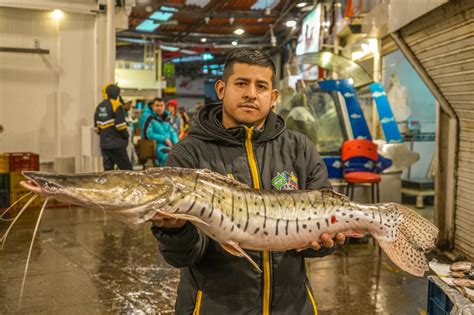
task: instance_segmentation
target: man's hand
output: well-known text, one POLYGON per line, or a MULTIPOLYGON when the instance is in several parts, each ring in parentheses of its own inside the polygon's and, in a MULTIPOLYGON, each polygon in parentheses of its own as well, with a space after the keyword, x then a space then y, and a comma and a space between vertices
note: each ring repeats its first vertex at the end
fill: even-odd
POLYGON ((156 215, 150 220, 152 220, 154 225, 158 227, 171 228, 179 228, 183 227, 186 223, 186 221, 184 220, 175 219, 169 218, 165 218, 161 216, 157 215, 156 215))
POLYGON ((334 246, 334 242, 339 245, 343 245, 345 241, 345 237, 343 233, 337 233, 335 236, 334 241, 328 233, 324 233, 320 235, 319 241, 311 241, 309 245, 309 246, 304 247, 297 249, 298 252, 309 248, 316 250, 320 250, 322 246, 323 247, 327 248, 331 248, 334 246))
POLYGON ((173 147, 173 144, 170 139, 166 139, 165 144, 169 147, 173 147))

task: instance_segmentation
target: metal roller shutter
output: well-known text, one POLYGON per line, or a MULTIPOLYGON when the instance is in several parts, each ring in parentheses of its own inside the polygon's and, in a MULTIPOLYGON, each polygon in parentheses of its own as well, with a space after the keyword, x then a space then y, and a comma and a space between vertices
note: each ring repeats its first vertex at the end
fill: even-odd
MULTIPOLYGON (((407 46, 457 115, 459 121, 457 167, 455 189, 456 193, 454 215, 454 244, 455 248, 467 255, 470 259, 474 259, 474 1, 465 0, 451 1, 437 8, 401 29, 397 35, 407 46)), ((446 198, 442 194, 436 198, 446 198)))

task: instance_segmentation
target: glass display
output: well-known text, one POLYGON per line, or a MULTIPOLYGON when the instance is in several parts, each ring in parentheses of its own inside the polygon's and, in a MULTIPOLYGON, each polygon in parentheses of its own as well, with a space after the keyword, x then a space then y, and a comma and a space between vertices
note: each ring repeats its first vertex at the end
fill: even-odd
POLYGON ((313 87, 301 88, 299 92, 294 92, 293 88, 287 88, 282 94, 282 101, 278 108, 278 112, 285 120, 288 128, 305 134, 316 146, 321 155, 339 154, 341 145, 347 138, 344 128, 338 101, 335 94, 325 92, 313 87))

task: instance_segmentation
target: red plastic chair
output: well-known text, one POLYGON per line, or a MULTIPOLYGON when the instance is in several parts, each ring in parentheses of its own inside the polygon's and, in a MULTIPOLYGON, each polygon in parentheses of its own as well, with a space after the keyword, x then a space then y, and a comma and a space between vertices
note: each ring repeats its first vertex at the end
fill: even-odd
POLYGON ((349 160, 358 157, 364 157, 368 159, 372 162, 372 171, 369 172, 365 171, 352 171, 344 169, 344 180, 347 182, 346 193, 350 198, 352 200, 354 196, 354 189, 356 184, 371 184, 372 203, 376 202, 378 203, 380 199, 379 187, 379 183, 381 180, 381 176, 373 171, 376 164, 378 162, 377 145, 369 140, 349 140, 344 142, 341 149, 341 157, 344 167, 349 160), (377 193, 375 198, 375 189, 377 193))

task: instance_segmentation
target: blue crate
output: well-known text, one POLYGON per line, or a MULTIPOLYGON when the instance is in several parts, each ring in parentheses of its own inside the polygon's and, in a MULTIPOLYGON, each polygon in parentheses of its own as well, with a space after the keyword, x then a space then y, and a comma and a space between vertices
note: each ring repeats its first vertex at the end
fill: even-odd
POLYGON ((451 311, 453 307, 453 303, 452 302, 444 291, 435 283, 430 279, 428 281, 428 315, 448 315, 451 311))
POLYGON ((9 197, 10 199, 10 194, 9 190, 3 189, 1 190, 0 191, 0 208, 7 208, 10 206, 10 202, 9 197))
POLYGON ((9 181, 10 175, 9 173, 0 173, 0 190, 9 190, 10 185, 9 181))

